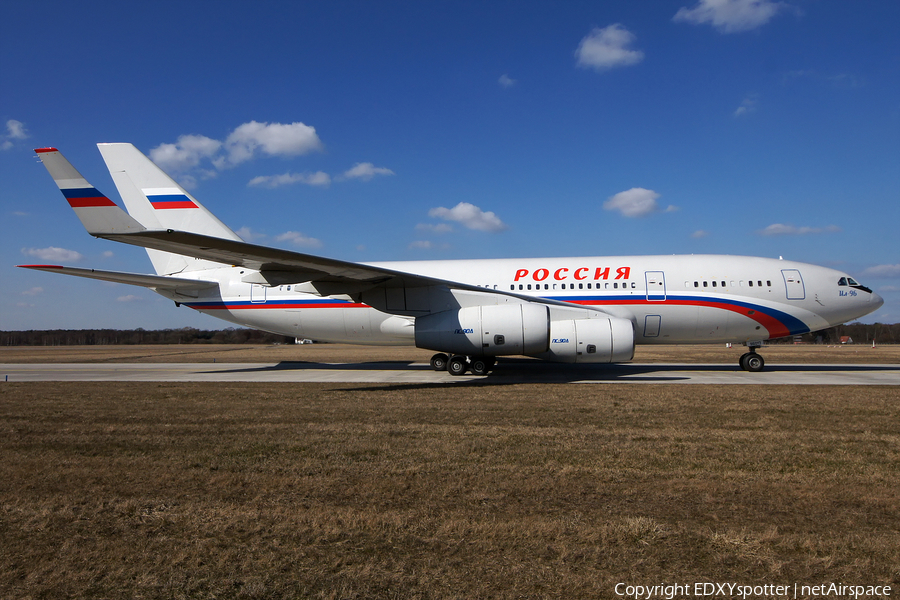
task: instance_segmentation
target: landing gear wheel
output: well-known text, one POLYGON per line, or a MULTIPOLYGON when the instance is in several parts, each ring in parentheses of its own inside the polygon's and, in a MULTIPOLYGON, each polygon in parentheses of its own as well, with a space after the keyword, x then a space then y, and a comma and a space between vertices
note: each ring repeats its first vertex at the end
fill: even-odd
POLYGON ((448 357, 445 353, 437 353, 431 357, 430 363, 432 368, 436 371, 447 371, 448 357))
POLYGON ((468 364, 466 358, 463 356, 454 356, 447 362, 447 371, 454 376, 460 376, 465 374, 468 368, 468 364))
POLYGON ((749 372, 759 372, 763 370, 765 362, 762 356, 755 352, 748 352, 741 356, 739 363, 742 369, 749 372))
POLYGON ((470 367, 473 375, 487 375, 494 365, 494 360, 489 358, 476 358, 472 360, 470 367))

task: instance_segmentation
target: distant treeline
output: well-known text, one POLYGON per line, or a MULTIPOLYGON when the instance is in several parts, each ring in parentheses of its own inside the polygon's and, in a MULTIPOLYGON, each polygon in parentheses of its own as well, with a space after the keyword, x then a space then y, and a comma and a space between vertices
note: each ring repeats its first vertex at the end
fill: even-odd
POLYGON ((850 338, 854 344, 872 344, 873 340, 878 344, 900 344, 900 324, 885 324, 877 323, 873 324, 851 323, 801 335, 774 340, 769 343, 790 343, 798 341, 805 343, 836 344, 842 343, 842 338, 850 338))
MULTIPOLYGON (((90 345, 179 344, 271 344, 294 343, 294 338, 251 329, 237 328, 228 328, 221 330, 202 330, 191 328, 155 330, 146 330, 139 328, 134 330, 101 329, 97 330, 37 330, 0 332, 0 343, 4 346, 45 346, 90 345)), ((792 343, 798 341, 806 343, 839 344, 844 337, 849 337, 855 344, 871 344, 873 340, 882 344, 900 344, 900 324, 872 324, 852 323, 794 337, 783 338, 772 343, 792 343)))
POLYGON ((0 332, 0 343, 4 346, 56 346, 79 345, 125 345, 148 344, 263 344, 294 343, 294 338, 251 329, 229 328, 222 330, 202 330, 191 328, 155 330, 146 330, 140 328, 133 330, 98 329, 94 330, 46 330, 6 331, 0 332))

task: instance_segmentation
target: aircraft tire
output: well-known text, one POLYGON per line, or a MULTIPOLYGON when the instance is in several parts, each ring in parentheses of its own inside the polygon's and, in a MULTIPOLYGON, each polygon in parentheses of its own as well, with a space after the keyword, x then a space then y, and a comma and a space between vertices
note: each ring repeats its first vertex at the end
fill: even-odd
POLYGON ((489 373, 492 366, 490 359, 480 358, 476 358, 472 360, 470 367, 472 374, 481 376, 486 375, 489 373))
POLYGON ((754 352, 750 353, 745 362, 747 366, 746 370, 750 372, 759 372, 763 370, 765 362, 762 356, 754 352))
POLYGON ((454 376, 460 376, 465 374, 468 368, 467 362, 465 356, 452 356, 447 363, 447 371, 454 376))
POLYGON ((448 358, 447 354, 441 353, 437 353, 431 357, 430 364, 433 369, 434 370, 439 372, 447 370, 448 358))
POLYGON ((747 352, 741 356, 739 363, 742 369, 749 372, 759 372, 763 370, 765 362, 762 356, 755 352, 747 352))

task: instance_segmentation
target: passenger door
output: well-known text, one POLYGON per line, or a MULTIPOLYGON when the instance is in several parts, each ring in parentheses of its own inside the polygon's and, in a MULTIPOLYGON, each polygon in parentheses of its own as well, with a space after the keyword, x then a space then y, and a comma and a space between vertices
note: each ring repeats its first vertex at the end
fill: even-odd
POLYGON ((800 272, 795 269, 784 269, 782 272, 786 288, 786 297, 790 300, 801 300, 805 299, 805 287, 800 272))
POLYGON ((660 271, 650 271, 645 272, 646 290, 646 297, 648 301, 666 301, 666 293, 664 273, 660 271))

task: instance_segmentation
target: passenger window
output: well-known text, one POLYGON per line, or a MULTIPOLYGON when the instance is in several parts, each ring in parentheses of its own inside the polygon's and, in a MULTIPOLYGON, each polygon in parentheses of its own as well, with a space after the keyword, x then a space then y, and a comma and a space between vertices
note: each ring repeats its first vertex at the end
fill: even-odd
POLYGON ((767 280, 767 286, 770 287, 772 286, 772 284, 770 280, 767 280))
POLYGON ((708 283, 707 281, 703 281, 703 286, 704 288, 708 287, 708 283))
POLYGON ((636 288, 636 283, 634 282, 631 283, 631 288, 634 289, 636 288))
POLYGON ((527 284, 527 290, 531 290, 532 289, 532 285, 531 284, 527 284))
POLYGON ((717 282, 715 281, 712 282, 712 287, 717 287, 717 282))
POLYGON ((523 290, 523 284, 519 284, 519 289, 520 291, 523 290))
POLYGON ((583 289, 583 284, 579 283, 578 285, 579 289, 583 289))
POLYGON ((750 280, 749 283, 749 287, 753 287, 753 285, 754 285, 752 280, 750 280))
POLYGON ((592 289, 592 284, 590 283, 588 283, 587 286, 588 289, 592 289))
POLYGON ((757 281, 759 287, 762 287, 762 281, 760 280, 761 281, 757 281))
POLYGON ((614 281, 613 287, 616 289, 618 289, 618 283, 615 283, 614 281))
POLYGON ((510 288, 512 292, 513 291, 515 290, 515 284, 512 284, 510 288))
POLYGON ((694 283, 694 287, 697 288, 699 287, 699 282, 695 281, 694 283))

